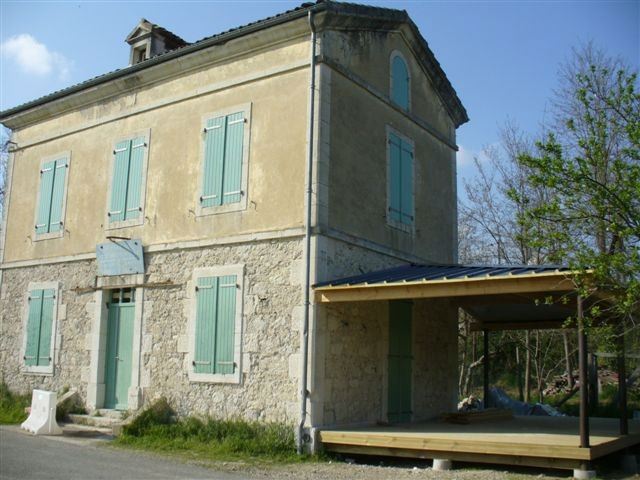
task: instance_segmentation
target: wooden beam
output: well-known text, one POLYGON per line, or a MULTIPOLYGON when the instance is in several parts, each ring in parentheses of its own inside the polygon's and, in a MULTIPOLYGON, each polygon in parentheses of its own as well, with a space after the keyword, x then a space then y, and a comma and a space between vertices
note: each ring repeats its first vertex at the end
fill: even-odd
POLYGON ((429 450, 355 445, 323 443, 323 448, 328 451, 339 453, 384 456, 425 459, 444 458, 455 461, 474 463, 484 463, 561 469, 575 469, 580 466, 581 460, 558 458, 544 458, 519 455, 506 455, 449 451, 445 452, 429 450))
POLYGON ((557 329, 568 328, 563 326, 566 319, 560 319, 556 320, 528 321, 495 321, 487 322, 477 321, 471 322, 471 331, 476 332, 485 330, 492 331, 523 330, 536 330, 557 329))
POLYGON ((574 285, 570 277, 565 273, 557 273, 551 274, 543 274, 520 276, 489 277, 443 280, 362 285, 346 286, 331 286, 316 288, 315 293, 316 302, 320 303, 404 299, 462 297, 530 293, 539 293, 543 294, 574 291, 574 285))

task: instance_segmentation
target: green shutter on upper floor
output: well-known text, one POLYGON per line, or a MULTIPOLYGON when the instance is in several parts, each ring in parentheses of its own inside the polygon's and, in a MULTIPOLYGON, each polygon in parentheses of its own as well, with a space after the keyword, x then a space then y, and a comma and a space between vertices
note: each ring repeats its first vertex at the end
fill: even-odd
POLYGON ((127 192, 125 206, 125 220, 127 220, 139 217, 142 208, 141 201, 141 194, 145 149, 146 148, 145 137, 136 137, 131 142, 131 149, 129 161, 129 170, 127 186, 127 192))
POLYGON ((389 198, 388 202, 389 214, 389 219, 396 222, 408 225, 413 224, 414 216, 414 154, 412 144, 391 132, 389 134, 389 183, 388 190, 389 198))
POLYGON ((414 208, 413 177, 414 168, 413 161, 413 150, 410 144, 406 141, 402 141, 401 152, 401 176, 400 180, 401 200, 401 219, 402 223, 409 224, 413 223, 414 208))
POLYGON ((389 196, 389 216, 392 221, 401 221, 401 163, 401 150, 402 140, 396 135, 390 132, 389 137, 389 196))
POLYGON ((111 197, 110 208, 108 214, 110 223, 126 220, 125 214, 127 201, 127 191, 129 183, 129 162, 131 150, 131 140, 126 140, 116 144, 114 152, 114 165, 111 188, 111 197))
POLYGON ((44 163, 40 172, 40 188, 38 210, 36 221, 35 230, 36 234, 43 234, 60 231, 63 227, 62 222, 67 166, 68 168, 68 160, 65 156, 56 160, 49 161, 44 163))
POLYGON ((217 117, 207 121, 204 134, 205 136, 205 151, 202 195, 200 199, 202 207, 218 206, 222 204, 222 196, 223 174, 225 149, 226 127, 226 121, 225 117, 217 117))
POLYGON ((244 132, 245 115, 243 111, 224 116, 216 117, 208 120, 205 125, 204 137, 204 166, 202 192, 200 202, 202 207, 211 207, 240 202, 242 195, 242 171, 244 140, 244 132))

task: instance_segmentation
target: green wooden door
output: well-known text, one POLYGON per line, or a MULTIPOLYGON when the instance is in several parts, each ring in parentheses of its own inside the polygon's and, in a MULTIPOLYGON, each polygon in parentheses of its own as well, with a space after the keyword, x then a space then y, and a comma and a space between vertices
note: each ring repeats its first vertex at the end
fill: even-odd
POLYGON ((130 386, 132 362, 133 332, 135 305, 132 290, 126 289, 113 292, 108 308, 107 343, 105 381, 105 399, 104 404, 105 408, 111 408, 123 410, 128 408, 128 390, 130 386))
POLYGON ((412 413, 411 405, 412 377, 412 306, 410 302, 392 301, 389 305, 389 347, 388 370, 388 419, 390 423, 410 422, 412 413))

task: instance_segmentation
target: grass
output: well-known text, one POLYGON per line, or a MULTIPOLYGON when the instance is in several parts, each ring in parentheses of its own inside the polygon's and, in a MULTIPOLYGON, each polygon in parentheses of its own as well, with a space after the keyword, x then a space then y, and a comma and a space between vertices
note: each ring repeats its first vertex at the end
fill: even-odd
POLYGON ((30 395, 19 395, 14 393, 9 390, 5 383, 0 383, 0 424, 17 424, 23 422, 27 417, 27 415, 24 408, 30 405, 30 395))
POLYGON ((123 429, 122 435, 115 440, 115 445, 158 452, 176 454, 185 458, 209 461, 233 461, 269 463, 293 463, 303 461, 306 457, 301 457, 296 454, 293 430, 291 424, 254 422, 242 420, 221 420, 210 418, 203 419, 192 417, 176 420, 173 412, 165 400, 160 400, 139 415, 123 429))

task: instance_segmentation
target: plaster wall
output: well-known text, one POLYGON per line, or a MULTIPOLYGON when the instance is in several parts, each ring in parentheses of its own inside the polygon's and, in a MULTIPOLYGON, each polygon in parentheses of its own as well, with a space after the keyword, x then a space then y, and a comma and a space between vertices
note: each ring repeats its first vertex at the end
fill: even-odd
POLYGON ((341 74, 333 72, 331 79, 332 104, 331 115, 331 162, 329 171, 328 208, 328 227, 434 262, 448 263, 454 260, 457 242, 456 229, 455 152, 387 103, 374 99, 371 94, 341 74), (405 232, 387 224, 387 127, 391 127, 414 142, 414 182, 415 232, 405 232))
POLYGON ((15 152, 4 262, 88 253, 109 234, 141 238, 145 245, 212 238, 271 230, 301 227, 303 220, 303 204, 289 199, 303 198, 307 123, 308 69, 302 66, 243 82, 242 78, 289 65, 308 57, 308 42, 301 40, 181 75, 166 82, 136 88, 113 99, 88 106, 16 131, 14 139, 19 146, 39 142, 15 152), (247 206, 245 210, 220 215, 196 216, 196 207, 200 193, 199 174, 202 168, 202 116, 251 102, 251 124, 249 145, 247 206), (112 151, 115 140, 146 129, 150 129, 145 216, 144 225, 106 232, 105 218, 108 202, 112 151), (34 242, 33 228, 39 184, 40 159, 70 150, 72 159, 68 174, 68 192, 64 238, 34 242), (226 82, 229 86, 195 96, 189 96, 213 82, 226 82), (149 109, 144 108, 167 98, 177 100, 149 109))

